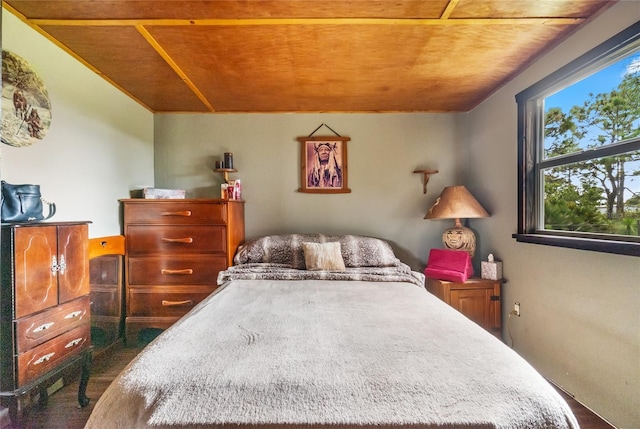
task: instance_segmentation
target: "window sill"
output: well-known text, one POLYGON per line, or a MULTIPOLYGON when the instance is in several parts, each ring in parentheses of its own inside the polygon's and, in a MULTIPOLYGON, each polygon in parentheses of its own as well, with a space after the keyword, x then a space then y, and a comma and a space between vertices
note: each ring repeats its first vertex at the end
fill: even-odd
POLYGON ((640 243, 619 241, 592 239, 593 238, 573 237, 539 234, 513 234, 512 236, 516 241, 526 243, 548 245, 552 246, 609 253, 633 256, 640 256, 640 243))

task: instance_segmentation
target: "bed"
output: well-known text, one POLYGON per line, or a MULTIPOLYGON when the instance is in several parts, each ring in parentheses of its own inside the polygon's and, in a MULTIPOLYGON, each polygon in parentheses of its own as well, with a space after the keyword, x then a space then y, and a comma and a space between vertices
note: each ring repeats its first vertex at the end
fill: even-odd
POLYGON ((546 380, 510 348, 425 290, 423 277, 396 258, 388 242, 373 237, 287 234, 261 237, 239 247, 233 266, 218 275, 219 289, 147 346, 117 377, 96 404, 85 428, 300 428, 527 428, 578 428, 578 424, 566 402, 546 380))

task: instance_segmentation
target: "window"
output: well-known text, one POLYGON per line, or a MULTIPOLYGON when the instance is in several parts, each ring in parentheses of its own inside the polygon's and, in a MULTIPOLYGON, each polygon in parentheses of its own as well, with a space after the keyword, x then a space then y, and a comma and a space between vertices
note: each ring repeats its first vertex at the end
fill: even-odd
POLYGON ((640 256, 640 21, 516 96, 518 108, 519 205, 518 232, 514 236, 518 241, 630 255, 640 256))

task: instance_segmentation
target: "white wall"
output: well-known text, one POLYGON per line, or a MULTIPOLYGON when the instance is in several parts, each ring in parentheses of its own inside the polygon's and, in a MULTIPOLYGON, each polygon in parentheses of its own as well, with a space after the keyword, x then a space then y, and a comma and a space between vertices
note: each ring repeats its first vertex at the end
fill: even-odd
POLYGON ((91 237, 120 234, 118 199, 128 197, 130 188, 141 185, 153 185, 153 115, 145 109, 4 9, 2 15, 2 49, 13 52, 28 61, 45 83, 52 106, 52 123, 43 140, 28 147, 17 148, 4 144, 0 145, 2 179, 10 183, 29 183, 40 184, 43 197, 57 204, 57 213, 51 221, 80 220, 92 220, 89 230, 91 237))
MULTIPOLYGON (((511 238, 517 227, 517 157, 516 94, 640 19, 640 2, 620 2, 536 63, 464 118, 467 152, 469 161, 465 180, 472 192, 482 200, 493 216, 476 224, 482 239, 481 246, 483 255, 491 251, 504 261, 504 273, 507 280, 503 294, 503 316, 507 315, 516 300, 521 303, 521 318, 512 318, 508 321, 515 349, 545 375, 575 395, 578 400, 621 428, 637 428, 640 421, 640 258, 520 243, 511 238)), ((508 330, 504 328, 505 338, 509 340, 508 330)))
MULTIPOLYGON (((234 165, 239 171, 230 178, 241 178, 243 186, 243 197, 246 201, 246 228, 248 238, 283 232, 316 232, 373 235, 389 240, 401 259, 415 268, 423 268, 430 248, 441 244, 441 233, 452 222, 423 220, 427 210, 444 187, 456 183, 456 174, 460 169, 455 150, 457 139, 456 114, 223 114, 219 115, 181 114, 166 114, 155 117, 155 165, 157 187, 187 188, 188 196, 205 197, 218 197, 222 176, 212 171, 215 159, 222 159, 223 152, 233 152, 234 165), (295 138, 308 136, 323 122, 341 135, 352 138, 348 143, 348 184, 353 192, 346 194, 311 194, 296 192, 300 185, 300 144, 295 138), (413 173, 416 168, 438 169, 440 173, 433 175, 429 183, 427 196, 422 193, 422 175, 413 173)), ((314 136, 333 135, 329 129, 322 127, 314 136)))

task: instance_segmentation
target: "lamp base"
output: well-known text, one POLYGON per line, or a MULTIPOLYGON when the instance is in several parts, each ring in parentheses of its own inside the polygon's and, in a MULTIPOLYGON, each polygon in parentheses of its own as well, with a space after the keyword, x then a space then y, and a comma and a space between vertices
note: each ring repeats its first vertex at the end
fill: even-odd
POLYGON ((448 229, 443 233, 443 245, 448 249, 466 251, 472 257, 474 256, 476 247, 476 237, 472 230, 463 226, 458 222, 456 222, 456 226, 448 229))

